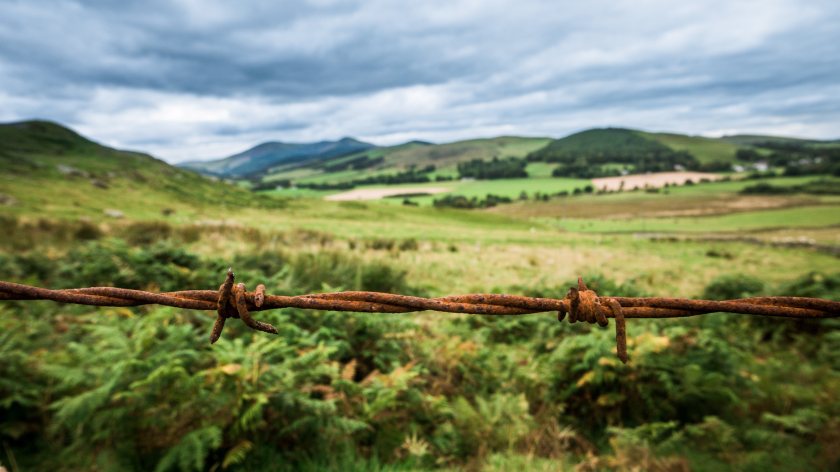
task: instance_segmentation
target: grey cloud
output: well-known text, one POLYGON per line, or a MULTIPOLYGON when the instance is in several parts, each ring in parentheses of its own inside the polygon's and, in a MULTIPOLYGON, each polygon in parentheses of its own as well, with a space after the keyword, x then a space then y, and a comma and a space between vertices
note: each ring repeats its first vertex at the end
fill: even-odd
POLYGON ((813 129, 815 133, 840 135, 840 99, 837 92, 840 69, 840 4, 834 1, 773 0, 748 2, 709 1, 702 3, 593 1, 585 4, 563 4, 534 1, 361 2, 339 1, 299 2, 88 1, 50 0, 37 3, 0 0, 4 13, 0 20, 0 99, 9 102, 0 113, 3 119, 38 117, 51 118, 88 129, 111 142, 150 147, 171 160, 194 158, 182 155, 194 139, 234 146, 235 139, 287 139, 334 138, 350 134, 375 137, 415 135, 425 139, 464 137, 500 129, 523 134, 560 135, 576 129, 609 123, 670 129, 677 123, 700 128, 674 131, 704 132, 751 127, 813 129), (130 135, 140 119, 145 133, 130 135), (732 106, 744 106, 744 113, 731 112, 732 106))

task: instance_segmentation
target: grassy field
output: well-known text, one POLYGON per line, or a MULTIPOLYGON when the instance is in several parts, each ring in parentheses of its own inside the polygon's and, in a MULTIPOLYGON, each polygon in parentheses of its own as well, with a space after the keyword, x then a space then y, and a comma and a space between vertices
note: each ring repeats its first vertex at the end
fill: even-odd
MULTIPOLYGON (((761 205, 773 204, 782 208, 751 210, 748 202, 734 193, 743 183, 727 182, 672 188, 672 195, 632 193, 570 197, 544 202, 530 202, 502 205, 488 211, 468 211, 394 205, 399 199, 369 202, 326 202, 319 199, 302 198, 286 201, 281 208, 242 208, 184 205, 173 215, 163 218, 155 207, 141 204, 126 204, 135 198, 128 198, 117 204, 115 195, 129 196, 138 189, 130 187, 110 189, 97 199, 126 212, 125 220, 108 219, 98 207, 79 207, 59 201, 35 207, 0 207, 4 214, 35 222, 35 218, 86 219, 118 233, 137 220, 165 221, 173 226, 185 225, 210 234, 193 248, 201 253, 230 256, 255 249, 251 244, 221 234, 249 233, 251 227, 263 230, 269 248, 283 248, 285 239, 269 236, 305 231, 328 235, 335 249, 382 239, 419 241, 420 250, 392 256, 409 268, 409 277, 435 293, 504 290, 524 279, 552 286, 581 273, 608 273, 618 281, 633 280, 650 293, 698 296, 705 282, 731 270, 731 261, 710 259, 704 255, 710 245, 725 247, 725 252, 742 255, 752 261, 765 252, 765 264, 744 264, 738 271, 779 281, 790 273, 806 273, 811 270, 829 270, 837 264, 833 258, 806 250, 771 250, 740 242, 687 242, 667 244, 637 238, 634 233, 664 233, 701 235, 780 234, 786 238, 812 238, 815 231, 821 243, 840 244, 840 202, 805 196, 762 197, 761 205), (687 266, 696 268, 676 279, 668 279, 687 266), (719 212, 710 216, 690 216, 698 210, 719 212), (544 207, 561 213, 552 218, 544 207), (715 207, 719 202, 736 205, 715 207), (673 216, 656 217, 664 212, 673 216)), ((468 182, 478 197, 486 191, 502 192, 493 182, 468 182)), ((803 179, 784 179, 778 183, 794 184, 803 179)), ((366 257, 378 257, 380 251, 365 251, 366 257)), ((511 197, 520 189, 509 181, 511 197)), ((569 181, 569 188, 580 183, 569 181)))
MULTIPOLYGON (((519 218, 561 218, 603 219, 608 218, 623 220, 636 217, 691 217, 790 207, 838 203, 835 196, 818 196, 797 194, 787 195, 739 195, 742 188, 756 184, 752 181, 731 181, 727 182, 714 182, 667 188, 655 193, 640 191, 576 196, 568 198, 556 198, 546 202, 529 202, 498 206, 488 211, 519 218)), ((800 185, 814 179, 805 177, 767 179, 766 182, 779 187, 800 185)), ((677 220, 673 228, 680 226, 677 220)))
MULTIPOLYGON (((438 182, 420 185, 432 187, 447 187, 451 188, 450 194, 471 197, 484 198, 487 194, 492 194, 517 199, 523 191, 531 198, 537 193, 555 193, 565 191, 570 193, 577 189, 582 189, 586 186, 591 184, 590 180, 566 178, 543 178, 535 177, 524 179, 502 179, 489 181, 483 180, 456 181, 451 183, 445 182, 438 182)), ((424 197, 414 197, 410 200, 422 205, 431 205, 434 198, 439 198, 439 196, 428 196, 424 197)), ((392 202, 401 203, 402 199, 388 199, 392 202)))
MULTIPOLYGON (((356 189, 376 189, 380 188, 397 189, 448 188, 450 194, 484 198, 487 194, 491 194, 517 199, 523 191, 531 198, 537 193, 555 193, 563 191, 571 192, 591 185, 591 181, 583 179, 540 177, 518 179, 502 179, 490 181, 478 180, 461 180, 437 182, 403 184, 384 186, 379 185, 359 186, 356 189)), ((263 193, 270 195, 294 197, 303 196, 322 197, 339 193, 343 191, 316 191, 305 189, 278 189, 263 193)), ((414 202, 424 206, 430 206, 435 196, 419 196, 409 198, 414 202)), ((402 204, 402 198, 391 198, 381 201, 387 204, 402 204)), ((543 166, 536 164, 538 168, 543 166)))
POLYGON ((741 212, 733 214, 714 216, 674 218, 648 218, 595 221, 597 220, 572 218, 551 222, 558 227, 568 231, 583 232, 700 232, 708 233, 723 232, 748 232, 752 231, 785 228, 808 228, 830 226, 840 226, 840 205, 822 205, 770 210, 741 212))

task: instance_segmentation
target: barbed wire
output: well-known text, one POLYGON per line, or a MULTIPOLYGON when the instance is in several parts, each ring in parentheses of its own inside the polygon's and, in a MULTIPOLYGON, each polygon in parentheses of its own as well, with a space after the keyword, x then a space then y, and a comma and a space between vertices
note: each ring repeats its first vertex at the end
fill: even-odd
POLYGON ((127 307, 154 304, 194 310, 216 311, 217 315, 210 336, 211 345, 219 339, 228 318, 240 318, 250 329, 277 334, 275 326, 253 319, 251 312, 284 308, 294 308, 375 313, 404 313, 430 310, 451 313, 513 316, 556 311, 559 322, 567 316, 570 323, 585 322, 606 327, 611 317, 615 322, 617 355, 624 363, 628 361, 626 342, 626 318, 680 318, 718 312, 799 319, 816 319, 840 317, 840 302, 816 298, 779 296, 746 298, 722 301, 659 297, 617 297, 599 296, 579 278, 577 287, 571 287, 565 297, 560 299, 498 294, 472 294, 429 298, 378 292, 351 291, 290 296, 268 295, 262 283, 249 293, 243 283, 234 284, 234 272, 229 269, 225 280, 218 290, 190 290, 159 293, 112 287, 95 287, 54 290, 10 282, 0 281, 0 300, 47 300, 78 305, 127 307))

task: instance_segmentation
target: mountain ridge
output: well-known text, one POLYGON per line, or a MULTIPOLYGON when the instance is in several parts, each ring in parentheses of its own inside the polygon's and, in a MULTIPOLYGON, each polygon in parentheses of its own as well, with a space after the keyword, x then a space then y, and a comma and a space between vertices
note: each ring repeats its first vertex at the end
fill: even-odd
MULTIPOLYGON (((712 137, 660 131, 647 131, 623 127, 590 128, 555 139, 551 138, 508 136, 469 139, 445 143, 434 143, 416 140, 390 146, 379 146, 350 137, 312 142, 267 141, 227 157, 202 161, 188 161, 173 166, 216 177, 261 179, 264 175, 276 179, 285 178, 286 174, 299 176, 325 172, 325 169, 340 167, 331 164, 367 158, 372 166, 356 172, 381 172, 433 165, 439 169, 452 168, 458 163, 476 159, 515 157, 522 158, 536 151, 589 134, 603 135, 604 139, 611 139, 613 134, 622 134, 637 136, 675 151, 684 151, 692 154, 702 163, 735 163, 738 148, 752 147, 767 142, 784 142, 832 146, 840 144, 840 140, 822 140, 747 134, 712 137)), ((66 152, 61 146, 81 149, 87 147, 92 149, 101 145, 58 123, 46 120, 28 120, 0 125, 8 129, 43 128, 46 138, 34 142, 32 137, 17 139, 11 146, 21 151, 40 149, 41 151, 66 152)), ((0 152, 8 153, 11 144, 7 142, 0 152)), ((144 153, 134 153, 161 161, 144 153)))
POLYGON ((335 141, 321 141, 309 143, 291 143, 279 141, 269 141, 258 144, 244 151, 224 158, 205 161, 191 161, 178 164, 178 166, 213 175, 228 177, 243 177, 264 172, 279 165, 288 164, 309 160, 334 158, 374 148, 377 146, 349 137, 345 137, 335 141))

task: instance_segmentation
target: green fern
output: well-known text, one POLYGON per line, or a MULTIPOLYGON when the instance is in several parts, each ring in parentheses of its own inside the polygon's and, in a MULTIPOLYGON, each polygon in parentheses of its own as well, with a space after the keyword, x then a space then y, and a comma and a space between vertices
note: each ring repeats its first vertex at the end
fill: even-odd
POLYGON ((186 471, 192 470, 199 471, 207 469, 206 461, 210 451, 219 447, 222 441, 222 432, 217 426, 210 426, 195 430, 185 435, 179 443, 167 451, 155 467, 155 472, 165 472, 177 466, 179 470, 186 471))

